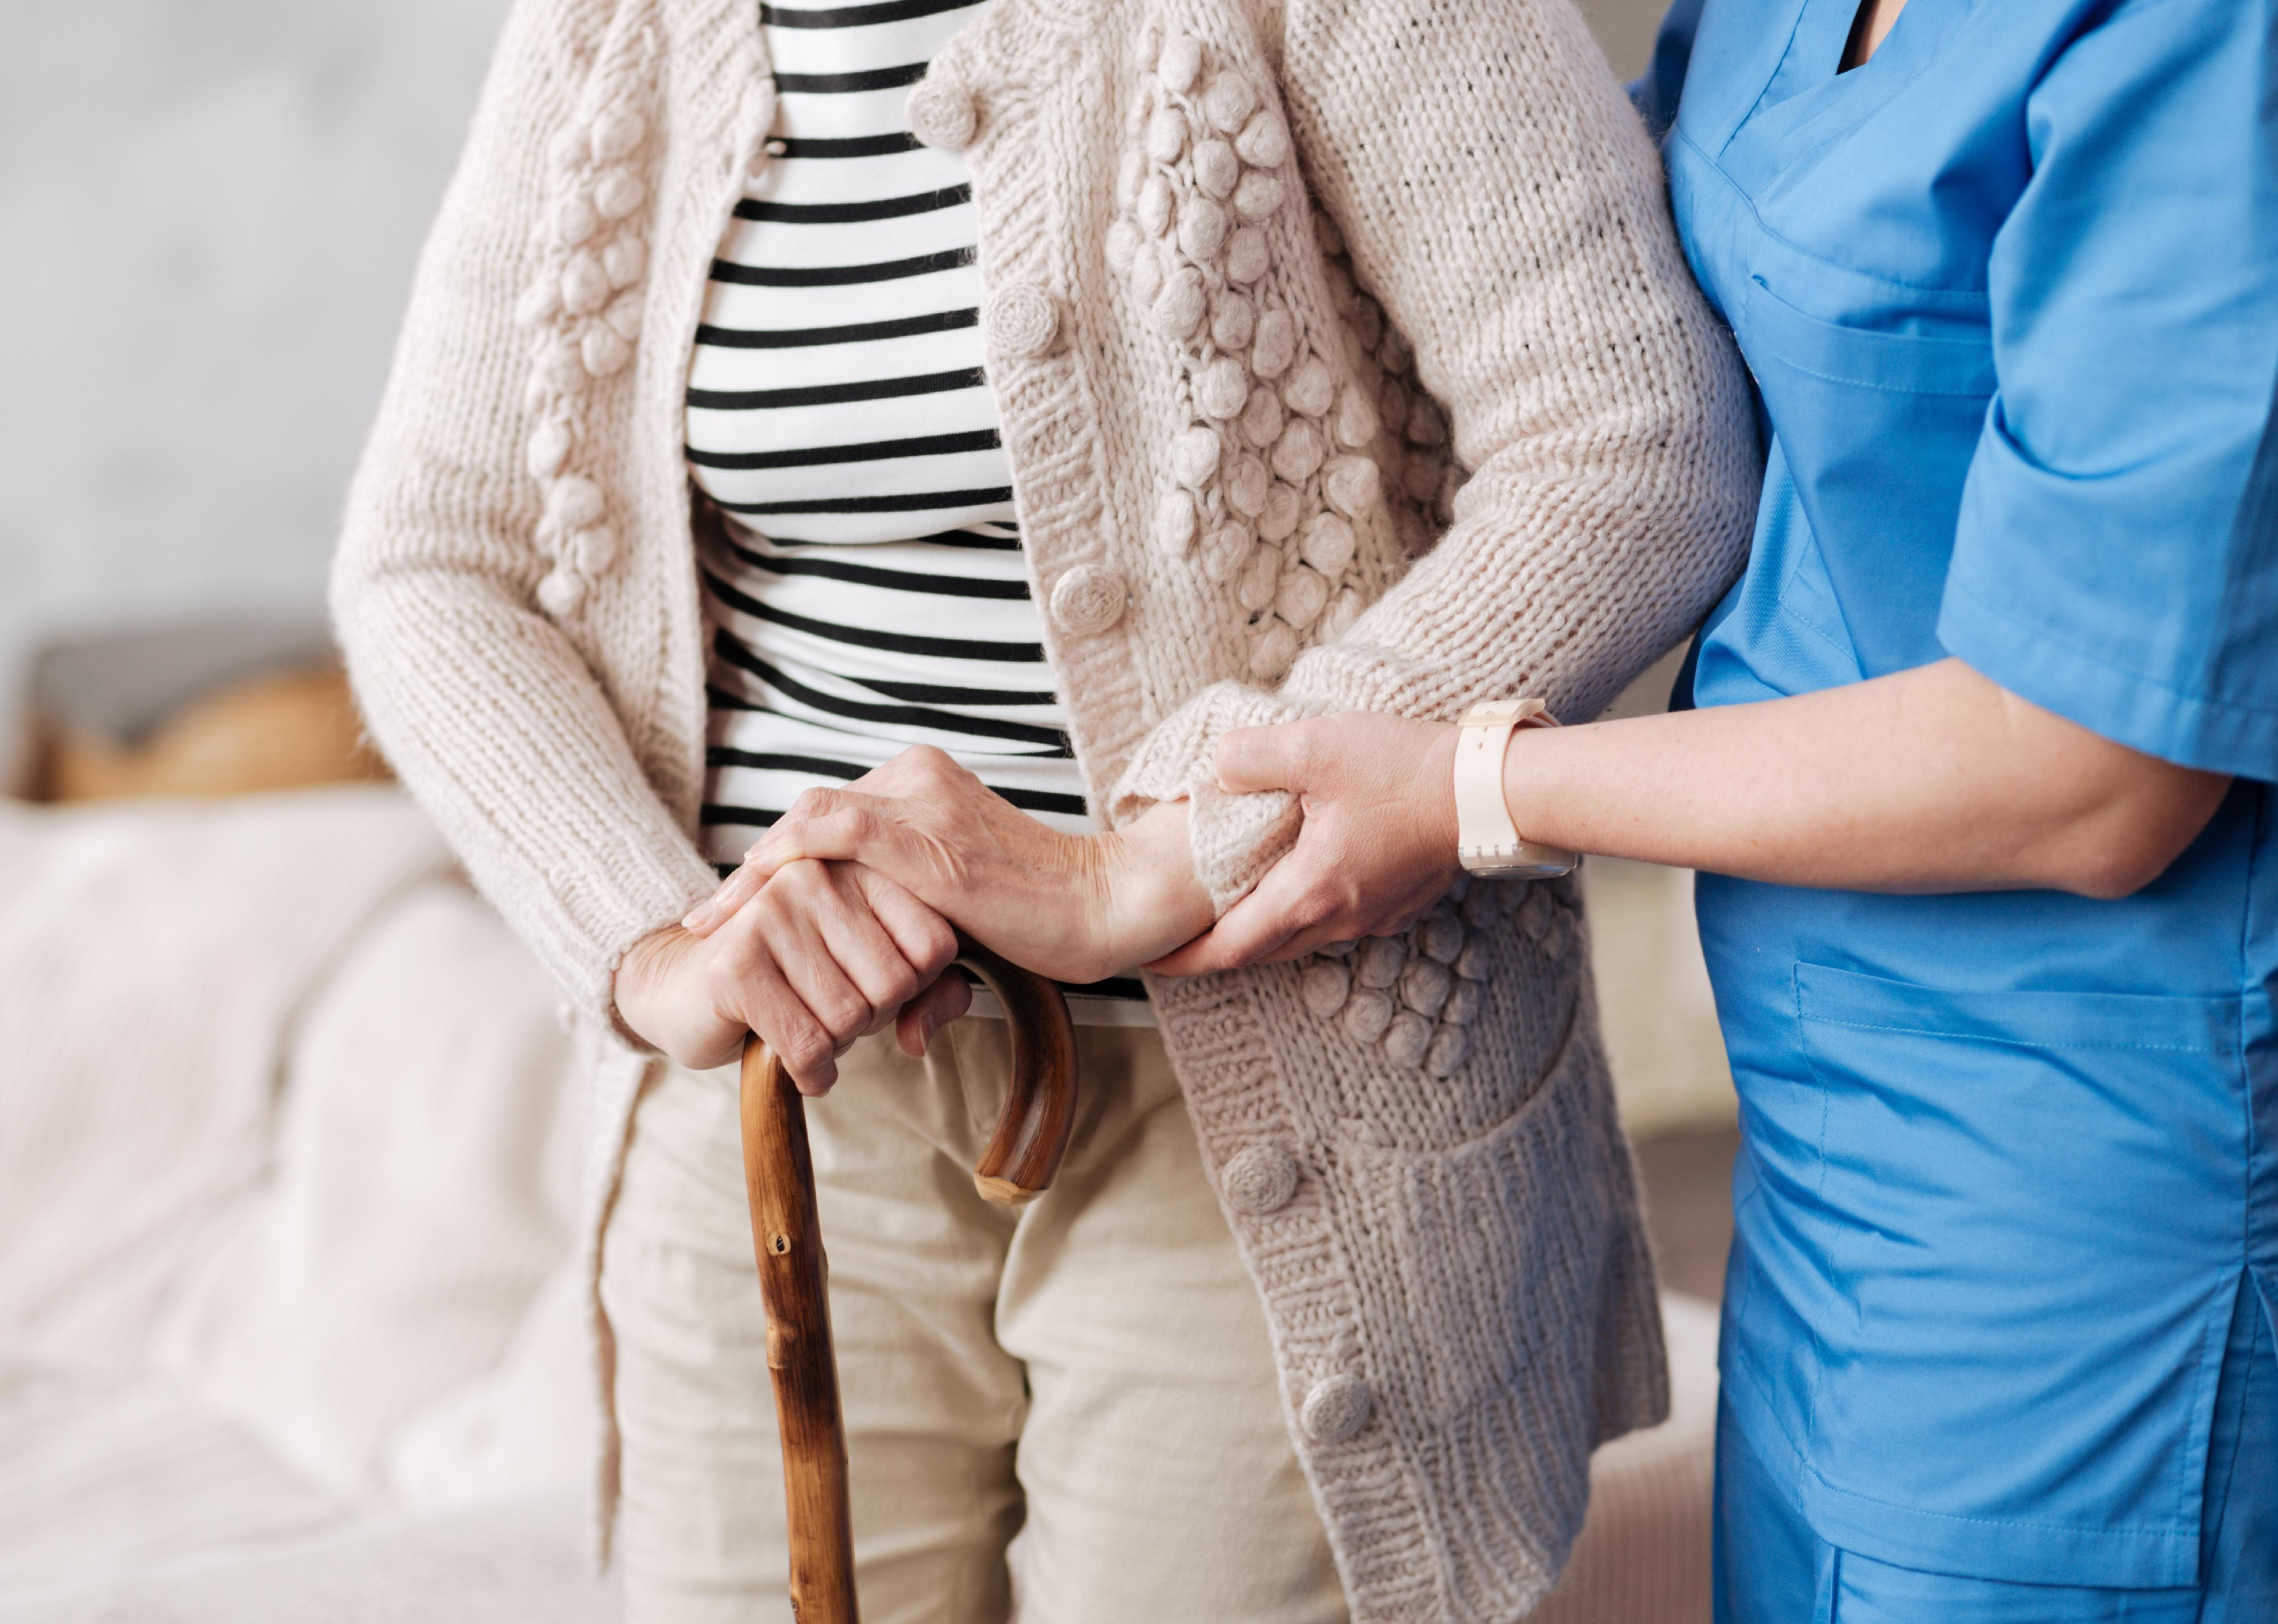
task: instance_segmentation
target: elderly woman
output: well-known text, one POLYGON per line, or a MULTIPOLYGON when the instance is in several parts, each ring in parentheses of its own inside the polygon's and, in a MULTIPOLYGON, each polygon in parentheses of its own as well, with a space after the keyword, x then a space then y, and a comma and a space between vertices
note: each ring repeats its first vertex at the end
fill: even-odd
POLYGON ((779 1617, 784 1521, 726 1062, 756 1030, 823 1099, 811 1114, 848 1406, 860 1580, 870 1619, 1447 1620, 1517 1617, 1551 1585, 1583 1511, 1592 1445, 1660 1414, 1664 1391, 1650 1266, 1606 1082, 1571 888, 1491 883, 1350 955, 1171 984, 1133 972, 1208 925, 1288 843, 1287 803, 1217 792, 1211 751, 1227 727, 1329 709, 1387 708, 1429 718, 1519 693, 1586 715, 1699 618, 1740 567, 1754 481, 1745 387, 1675 248, 1653 149, 1566 0, 1449 0, 1420 9, 1336 0, 891 0, 828 9, 706 0, 521 0, 421 273, 394 373, 350 507, 333 599, 371 729, 489 894, 563 985, 596 1077, 588 1225, 605 1412, 601 1480, 636 1620, 779 1617), (1003 1085, 1004 1025, 965 1006, 943 914, 863 865, 756 867, 708 909, 719 877, 801 793, 861 778, 917 745, 865 791, 927 787, 958 911, 1014 924, 1042 883, 1054 905, 1001 936, 1037 968, 1079 980, 1083 1114, 1055 1193, 1016 1216, 981 1205, 960 1174, 1003 1085))

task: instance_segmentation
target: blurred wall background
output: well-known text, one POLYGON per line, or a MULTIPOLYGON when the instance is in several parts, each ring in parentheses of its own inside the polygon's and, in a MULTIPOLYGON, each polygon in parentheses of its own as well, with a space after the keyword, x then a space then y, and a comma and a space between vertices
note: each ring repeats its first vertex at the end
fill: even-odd
MULTIPOLYGON (((10 314, 0 386, 0 690, 12 694, 34 638, 195 610, 317 612, 339 505, 383 378, 417 252, 456 151, 506 0, 0 0, 0 310, 10 314)), ((1662 0, 1583 0, 1617 71, 1640 67, 1662 0)))
POLYGON ((416 255, 462 134, 505 0, 74 0, 60 5, 0 0, 0 309, 11 313, 0 385, 0 682, 12 696, 34 638, 195 611, 317 613, 342 493, 377 400, 416 255))

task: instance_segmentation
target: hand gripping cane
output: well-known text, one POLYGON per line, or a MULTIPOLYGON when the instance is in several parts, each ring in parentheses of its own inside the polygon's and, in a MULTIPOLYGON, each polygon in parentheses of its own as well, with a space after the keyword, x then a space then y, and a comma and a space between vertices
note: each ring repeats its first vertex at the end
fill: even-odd
MULTIPOLYGON (((845 1439, 826 1291, 827 1264, 821 1237, 802 1097, 776 1058, 755 1035, 745 1043, 741 1071, 741 1120, 747 1189, 758 1269, 768 1327, 767 1356, 776 1398, 784 1469, 790 1551, 789 1593, 797 1624, 858 1624, 845 1439)), ((1011 1039, 1011 1088, 995 1134, 974 1171, 982 1198, 1000 1205, 1025 1204, 1047 1189, 1065 1153, 1075 1111, 1075 1048, 1067 1006, 1057 986, 960 936, 960 959, 994 993, 1004 1008, 1011 1039)))

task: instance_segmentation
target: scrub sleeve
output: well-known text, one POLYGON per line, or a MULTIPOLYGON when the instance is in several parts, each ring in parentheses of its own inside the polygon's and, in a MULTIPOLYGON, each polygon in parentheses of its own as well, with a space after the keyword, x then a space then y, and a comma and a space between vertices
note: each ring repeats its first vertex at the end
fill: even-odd
POLYGON ((2272 177, 2271 54, 2238 49, 2231 11, 2264 11, 2253 0, 2139 0, 2070 44, 2025 103, 2034 172, 1994 241, 1989 280, 1999 385, 1966 486, 1937 635, 1947 650, 2007 689, 2107 737, 2174 763, 2267 782, 2278 777, 2278 197, 2272 177))

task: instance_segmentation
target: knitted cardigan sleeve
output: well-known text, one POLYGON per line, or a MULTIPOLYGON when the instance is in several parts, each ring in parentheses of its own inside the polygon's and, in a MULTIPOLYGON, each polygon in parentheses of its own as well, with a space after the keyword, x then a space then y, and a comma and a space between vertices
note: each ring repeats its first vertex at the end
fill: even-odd
POLYGON ((1119 821, 1151 800, 1189 798, 1196 867, 1222 910, 1242 896, 1295 837, 1296 813, 1287 795, 1227 797, 1215 789, 1210 764, 1217 736, 1231 728, 1348 709, 1448 718, 1472 703, 1523 694, 1543 697, 1563 720, 1591 717, 1704 614, 1744 563, 1758 478, 1754 431, 1736 353, 1694 287, 1673 236, 1660 166, 1639 120, 1568 0, 1441 0, 1415 8, 1358 0, 1288 0, 1283 51, 1284 94, 1310 186, 1347 245, 1353 273, 1413 345, 1418 381, 1445 408, 1456 466, 1469 471, 1439 542, 1342 634, 1303 653, 1278 691, 1223 682, 1197 694, 1144 741, 1110 802, 1119 821))
POLYGON ((437 821, 473 878, 583 1010, 609 1021, 615 966, 628 945, 679 914, 716 883, 714 874, 647 781, 608 698, 567 635, 532 605, 547 563, 535 538, 541 517, 539 488, 524 467, 531 364, 514 308, 536 275, 549 145, 562 135, 614 8, 607 0, 518 0, 508 20, 461 163, 417 270, 413 299, 374 431, 351 492, 331 587, 334 621, 370 729, 402 780, 437 821))

